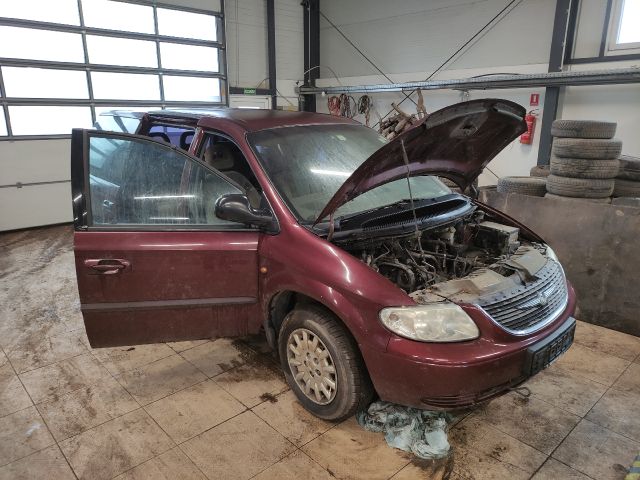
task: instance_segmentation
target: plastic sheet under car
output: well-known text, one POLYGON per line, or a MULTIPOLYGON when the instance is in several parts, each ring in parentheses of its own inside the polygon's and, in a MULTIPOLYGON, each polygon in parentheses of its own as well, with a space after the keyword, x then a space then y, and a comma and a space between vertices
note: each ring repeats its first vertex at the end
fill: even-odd
POLYGON ((375 432, 383 432, 388 445, 414 454, 418 457, 424 459, 437 459, 446 457, 449 453, 450 449, 446 431, 448 423, 454 418, 450 415, 443 412, 424 410, 403 406, 381 401, 375 401, 366 410, 358 412, 356 416, 358 423, 367 430, 375 432))

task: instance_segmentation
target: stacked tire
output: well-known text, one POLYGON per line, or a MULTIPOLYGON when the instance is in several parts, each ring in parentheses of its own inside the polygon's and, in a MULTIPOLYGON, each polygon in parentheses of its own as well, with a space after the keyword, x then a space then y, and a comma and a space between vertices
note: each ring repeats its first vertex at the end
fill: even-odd
POLYGON ((550 174, 547 178, 546 188, 548 193, 544 197, 559 198, 588 199, 595 202, 610 203, 619 169, 619 158, 622 147, 621 141, 613 138, 616 128, 616 123, 596 121, 556 120, 552 126, 551 133, 554 138, 550 164, 550 174))
POLYGON ((616 179, 615 177, 613 195, 615 197, 623 197, 640 198, 640 158, 626 155, 622 155, 619 159, 619 171, 616 179))
POLYGON ((542 177, 510 176, 499 178, 497 185, 497 191, 500 193, 515 193, 523 195, 536 196, 543 197, 546 192, 546 178, 542 177))

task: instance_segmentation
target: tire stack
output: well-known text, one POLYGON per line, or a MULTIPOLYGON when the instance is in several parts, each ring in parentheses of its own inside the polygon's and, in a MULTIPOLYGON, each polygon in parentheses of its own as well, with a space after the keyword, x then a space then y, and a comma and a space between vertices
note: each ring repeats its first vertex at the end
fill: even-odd
POLYGON ((500 193, 515 193, 523 195, 536 196, 541 197, 545 196, 546 190, 546 178, 542 177, 510 176, 499 178, 497 185, 497 191, 500 193))
POLYGON ((622 142, 613 138, 616 128, 616 123, 595 121, 556 120, 552 126, 551 133, 554 138, 550 164, 550 174, 547 178, 546 188, 548 193, 544 197, 582 199, 595 202, 610 203, 619 166, 618 158, 621 152, 622 142))
POLYGON ((617 177, 615 178, 613 196, 616 197, 623 197, 640 198, 640 158, 626 155, 622 155, 619 159, 620 168, 617 177))

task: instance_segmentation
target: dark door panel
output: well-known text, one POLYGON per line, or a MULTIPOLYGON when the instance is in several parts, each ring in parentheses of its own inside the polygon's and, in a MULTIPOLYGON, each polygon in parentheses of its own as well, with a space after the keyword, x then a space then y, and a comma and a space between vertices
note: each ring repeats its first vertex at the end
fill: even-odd
POLYGON ((76 268, 80 293, 83 305, 107 302, 155 301, 241 297, 257 297, 257 251, 259 232, 193 232, 181 231, 169 232, 90 231, 75 233, 76 268), (102 275, 85 265, 85 261, 95 259, 125 259, 130 263, 129 267, 114 275, 102 275))
POLYGON ((167 144, 136 135, 108 132, 74 130, 72 136, 72 182, 75 232, 74 245, 77 277, 81 307, 89 340, 93 347, 101 347, 250 334, 249 318, 253 326, 261 324, 258 302, 258 243, 262 233, 246 226, 217 218, 214 211, 215 202, 224 194, 241 192, 216 170, 204 165, 190 154, 167 144))
POLYGON ((260 314, 257 301, 252 303, 194 307, 181 306, 176 308, 163 307, 159 308, 134 308, 130 310, 91 310, 83 309, 87 334, 92 347, 106 347, 201 339, 208 338, 244 335, 251 333, 248 328, 249 320, 260 314))
POLYGON ((82 310, 92 346, 144 343, 247 334, 247 316, 254 313, 258 291, 258 265, 257 252, 259 232, 118 232, 88 231, 75 233, 76 270, 82 310))

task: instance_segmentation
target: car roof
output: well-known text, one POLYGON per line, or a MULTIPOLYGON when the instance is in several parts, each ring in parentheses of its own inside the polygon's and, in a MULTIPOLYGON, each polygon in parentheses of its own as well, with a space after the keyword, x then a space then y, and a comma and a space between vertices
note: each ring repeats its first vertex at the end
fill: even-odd
POLYGON ((156 118, 165 118, 172 121, 183 120, 188 124, 214 128, 220 124, 220 120, 235 124, 249 132, 286 126, 322 124, 358 124, 358 122, 348 118, 319 113, 260 109, 236 108, 223 107, 208 109, 181 109, 141 111, 121 110, 115 110, 103 113, 103 115, 110 115, 139 118, 147 114, 156 118))

